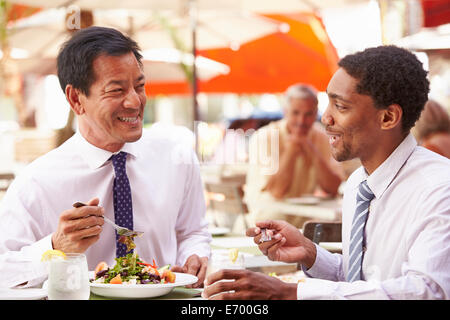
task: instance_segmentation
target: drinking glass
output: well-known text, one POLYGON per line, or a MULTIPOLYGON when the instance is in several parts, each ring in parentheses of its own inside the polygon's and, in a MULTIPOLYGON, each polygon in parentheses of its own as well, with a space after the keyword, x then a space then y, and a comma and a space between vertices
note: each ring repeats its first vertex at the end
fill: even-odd
POLYGON ((244 258, 243 254, 239 251, 236 261, 232 261, 229 250, 214 250, 212 253, 208 263, 207 275, 218 271, 222 269, 245 269, 244 262, 244 258))
MULTIPOLYGON (((216 272, 222 269, 234 269, 236 270, 241 269, 245 269, 243 253, 239 252, 235 261, 232 261, 229 251, 225 250, 216 250, 213 251, 209 260, 207 269, 206 278, 211 274, 216 272)), ((220 281, 227 282, 232 282, 235 280, 229 279, 220 280, 220 281)), ((229 291, 234 293, 234 290, 229 291)))
POLYGON ((58 258, 52 259, 49 263, 48 290, 48 300, 88 300, 90 296, 90 289, 87 260, 85 255, 80 253, 67 253, 65 258, 58 258))

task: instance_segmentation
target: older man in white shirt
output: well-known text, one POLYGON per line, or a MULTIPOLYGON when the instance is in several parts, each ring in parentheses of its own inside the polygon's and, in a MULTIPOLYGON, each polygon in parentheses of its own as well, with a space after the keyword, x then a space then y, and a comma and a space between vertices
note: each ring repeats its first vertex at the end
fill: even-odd
POLYGON ((273 260, 299 263, 308 277, 298 284, 285 283, 275 278, 252 272, 227 270, 210 275, 206 280, 205 297, 219 299, 450 299, 450 188, 450 160, 417 145, 416 141, 409 131, 419 117, 427 99, 429 84, 422 66, 416 57, 406 50, 392 46, 381 46, 344 57, 339 63, 340 67, 331 79, 327 89, 329 105, 322 118, 329 136, 333 156, 339 161, 360 158, 362 165, 348 179, 344 191, 342 240, 343 254, 332 254, 304 237, 295 227, 283 221, 263 221, 247 231, 248 236, 253 236, 261 251, 273 260), (273 237, 271 241, 260 243, 262 228, 268 228, 273 237), (225 283, 216 281, 224 278, 237 280, 225 283))
POLYGON ((192 273, 200 279, 195 286, 201 285, 205 276, 211 238, 205 217, 205 205, 197 158, 186 138, 186 132, 158 126, 142 130, 143 110, 146 102, 141 57, 137 43, 113 29, 93 27, 77 32, 64 46, 58 57, 58 75, 67 99, 78 118, 79 132, 59 147, 31 163, 11 186, 2 201, 0 211, 0 287, 31 286, 40 284, 48 274, 40 260, 45 250, 56 249, 66 252, 85 252, 90 271, 102 260, 113 266, 116 255, 122 254, 113 227, 104 224, 103 216, 128 223, 130 228, 144 232, 143 236, 135 238, 137 254, 145 261, 155 260, 158 265, 172 264, 175 271, 192 273), (73 208, 72 204, 77 201, 88 202, 86 207, 73 208), (122 168, 118 169, 114 161, 118 155, 122 156, 122 168), (120 207, 120 199, 128 200, 126 213, 120 207), (125 189, 129 183, 129 191, 123 199, 119 193, 125 189), (125 172, 127 180, 119 180, 121 172, 125 172))

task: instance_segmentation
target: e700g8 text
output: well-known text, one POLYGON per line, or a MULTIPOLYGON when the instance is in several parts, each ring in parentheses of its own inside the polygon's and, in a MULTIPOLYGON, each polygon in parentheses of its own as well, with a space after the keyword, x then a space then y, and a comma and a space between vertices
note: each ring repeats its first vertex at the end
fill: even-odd
POLYGON ((266 315, 270 312, 269 311, 268 305, 253 305, 237 304, 234 304, 230 305, 226 305, 225 308, 225 314, 230 315, 266 315))

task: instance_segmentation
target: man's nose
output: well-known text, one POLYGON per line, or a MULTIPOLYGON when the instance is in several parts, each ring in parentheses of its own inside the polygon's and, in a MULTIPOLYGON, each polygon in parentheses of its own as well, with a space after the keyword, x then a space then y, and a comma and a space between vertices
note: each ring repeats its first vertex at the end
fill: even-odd
POLYGON ((333 125, 333 119, 330 112, 329 113, 329 108, 327 107, 321 118, 321 122, 325 125, 333 125))
POLYGON ((139 95, 136 91, 135 89, 131 89, 128 93, 125 99, 124 103, 124 107, 127 108, 139 108, 141 105, 141 100, 139 95))
POLYGON ((305 124, 307 120, 307 116, 303 114, 299 114, 296 119, 298 124, 303 125, 305 124))

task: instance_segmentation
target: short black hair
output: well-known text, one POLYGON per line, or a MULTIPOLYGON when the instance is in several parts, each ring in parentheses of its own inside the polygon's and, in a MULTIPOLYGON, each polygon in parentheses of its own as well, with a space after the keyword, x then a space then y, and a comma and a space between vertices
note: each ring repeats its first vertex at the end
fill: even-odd
POLYGON ((391 45, 387 45, 367 49, 344 57, 338 63, 348 74, 359 81, 356 89, 358 93, 368 95, 374 100, 375 107, 381 109, 387 108, 390 104, 397 104, 401 106, 403 112, 402 121, 402 128, 406 133, 411 129, 419 118, 425 104, 428 99, 429 87, 429 82, 427 78, 427 71, 425 71, 422 64, 415 55, 408 50, 391 45))
POLYGON ((93 69, 93 63, 94 59, 101 55, 120 56, 132 52, 136 58, 141 68, 143 67, 141 59, 140 49, 137 43, 129 37, 114 29, 104 27, 92 26, 87 28, 76 31, 70 39, 63 44, 57 58, 57 72, 61 88, 65 93, 65 87, 69 84, 78 89, 87 96, 89 95, 89 89, 95 80, 95 75, 93 69))

